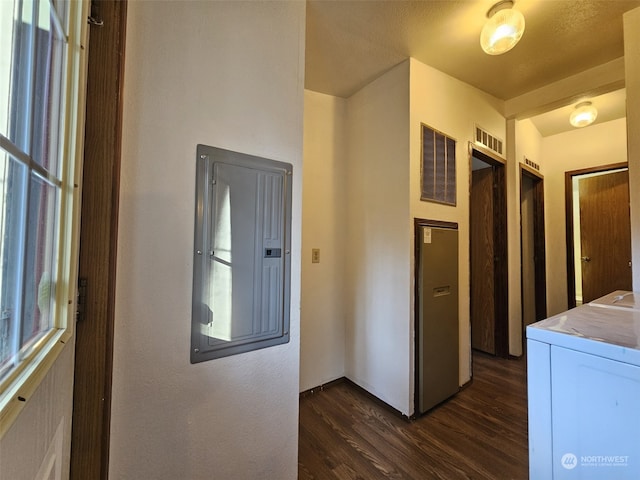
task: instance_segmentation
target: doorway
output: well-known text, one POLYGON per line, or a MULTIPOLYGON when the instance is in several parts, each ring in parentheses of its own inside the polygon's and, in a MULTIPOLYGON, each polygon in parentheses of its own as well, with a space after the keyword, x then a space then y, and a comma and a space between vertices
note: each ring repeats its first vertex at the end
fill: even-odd
POLYGON ((506 196, 505 167, 503 160, 474 146, 471 152, 470 219, 470 308, 472 348, 483 352, 502 357, 508 357, 508 334, 507 311, 508 306, 506 196))
POLYGON ((568 304, 570 308, 594 300, 615 290, 632 290, 629 192, 627 163, 622 163, 603 167, 567 172, 565 177, 567 232, 567 264, 568 304))
POLYGON ((546 265, 544 214, 544 186, 543 177, 536 171, 520 164, 521 239, 521 285, 523 333, 527 325, 546 318, 547 314, 546 293, 546 265))

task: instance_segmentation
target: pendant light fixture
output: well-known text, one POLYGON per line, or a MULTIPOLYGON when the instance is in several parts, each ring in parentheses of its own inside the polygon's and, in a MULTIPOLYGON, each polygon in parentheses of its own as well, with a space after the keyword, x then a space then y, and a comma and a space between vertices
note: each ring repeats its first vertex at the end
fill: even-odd
POLYGON ((525 22, 524 17, 521 12, 513 9, 514 1, 508 0, 504 0, 494 4, 487 13, 488 19, 481 32, 480 41, 482 49, 489 55, 500 55, 510 50, 518 43, 524 32, 525 26, 525 22))
POLYGON ((597 116, 597 109, 590 101, 580 102, 582 103, 577 104, 574 110, 570 116, 570 121, 571 125, 578 128, 587 126, 591 124, 596 120, 597 116))

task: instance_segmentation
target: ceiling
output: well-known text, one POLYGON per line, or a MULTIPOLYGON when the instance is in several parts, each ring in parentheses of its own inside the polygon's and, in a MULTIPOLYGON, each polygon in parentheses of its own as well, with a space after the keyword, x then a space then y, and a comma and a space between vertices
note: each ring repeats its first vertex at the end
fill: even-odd
MULTIPOLYGON (((499 56, 486 55, 480 48, 479 37, 487 12, 495 2, 491 0, 433 0, 416 1, 394 0, 379 1, 361 0, 307 0, 306 58, 305 85, 307 89, 340 97, 348 97, 397 64, 411 57, 505 101, 619 58, 624 54, 622 16, 624 12, 640 6, 640 0, 516 0, 515 7, 523 13, 526 21, 525 33, 517 46, 511 51, 499 56)), ((543 136, 571 129, 567 121, 572 105, 534 117, 534 123, 543 136)), ((600 112, 598 121, 624 117, 624 90, 592 99, 600 112)))

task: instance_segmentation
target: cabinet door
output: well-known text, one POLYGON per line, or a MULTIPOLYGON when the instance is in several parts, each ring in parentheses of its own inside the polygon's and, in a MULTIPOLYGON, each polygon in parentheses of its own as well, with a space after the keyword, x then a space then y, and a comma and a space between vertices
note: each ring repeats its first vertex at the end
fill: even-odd
POLYGON ((419 240, 419 254, 420 268, 418 280, 420 288, 419 295, 418 382, 418 413, 422 414, 456 393, 459 389, 459 326, 458 303, 458 230, 449 228, 423 227, 419 240))
POLYGON ((552 426, 551 403, 551 361, 550 344, 528 339, 527 344, 527 370, 528 392, 528 425, 529 447, 529 475, 530 480, 553 478, 552 467, 552 426))
POLYGON ((619 480, 640 478, 640 385, 640 367, 619 362, 563 348, 551 346, 552 417, 553 421, 553 465, 554 479, 614 479, 619 480))

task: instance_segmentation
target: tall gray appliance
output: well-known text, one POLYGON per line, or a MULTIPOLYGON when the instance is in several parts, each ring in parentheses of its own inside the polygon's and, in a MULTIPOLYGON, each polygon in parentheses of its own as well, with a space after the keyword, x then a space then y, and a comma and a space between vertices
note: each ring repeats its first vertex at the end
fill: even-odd
POLYGON ((455 394, 459 389, 459 330, 458 307, 458 235, 457 224, 450 224, 452 227, 432 226, 417 219, 416 224, 417 298, 416 306, 417 324, 417 413, 422 414, 455 394))

